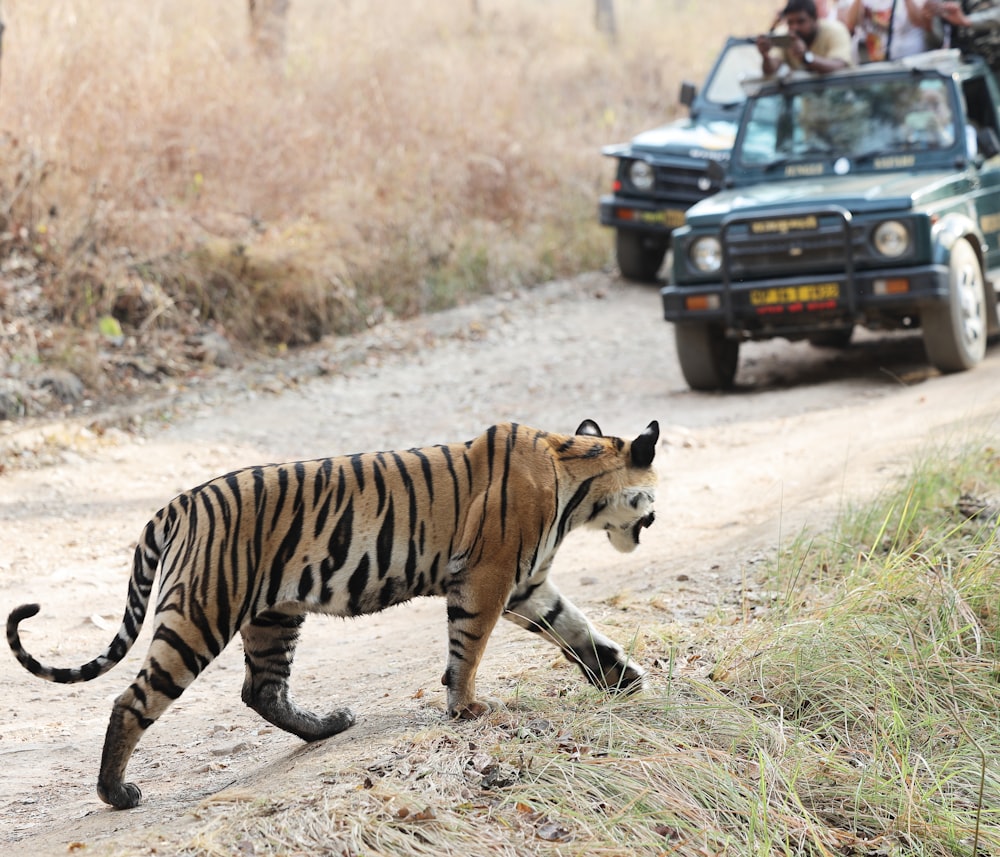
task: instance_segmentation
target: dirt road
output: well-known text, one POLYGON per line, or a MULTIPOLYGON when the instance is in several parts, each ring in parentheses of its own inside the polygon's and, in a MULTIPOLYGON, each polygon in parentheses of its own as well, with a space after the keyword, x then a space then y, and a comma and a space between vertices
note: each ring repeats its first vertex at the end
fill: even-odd
MULTIPOLYGON (((26 646, 44 662, 75 667, 105 647, 121 615, 132 546, 146 520, 176 492, 245 464, 468 439, 494 422, 510 419, 556 431, 571 431, 588 416, 610 433, 633 436, 655 417, 664 429, 657 464, 661 477, 656 524, 634 555, 616 555, 600 534, 573 534, 552 571, 562 589, 603 622, 608 597, 626 591, 657 598, 666 619, 695 624, 738 587, 745 565, 806 525, 821 525, 849 500, 862 500, 902 470, 922 444, 955 442, 992 432, 1000 405, 1000 351, 994 346, 981 368, 945 378, 926 368, 919 337, 868 338, 843 353, 778 342, 745 347, 734 394, 694 395, 683 385, 656 291, 593 275, 521 295, 490 300, 433 318, 387 325, 361 338, 296 355, 283 369, 233 371, 186 391, 165 421, 166 404, 147 411, 140 431, 89 435, 66 425, 46 428, 44 467, 9 466, 0 473, 0 613, 27 601, 40 601, 43 613, 21 627, 26 646)), ((145 633, 122 666, 90 684, 60 687, 33 679, 8 656, 0 657, 0 843, 3 854, 65 854, 69 842, 86 841, 89 854, 126 843, 135 832, 191 812, 199 802, 227 787, 252 788, 274 774, 303 776, 332 757, 363 758, 395 731, 440 718, 443 693, 438 682, 446 648, 443 604, 425 600, 359 621, 308 620, 293 676, 296 693, 321 709, 347 703, 359 716, 358 727, 311 748, 267 725, 241 704, 242 662, 239 644, 233 644, 143 739, 128 772, 145 790, 141 807, 121 814, 100 804, 93 789, 111 700, 130 682, 146 649, 145 633)), ((479 677, 482 693, 504 698, 504 665, 532 650, 526 634, 509 626, 494 637, 479 677)), ((7 448, 21 437, 7 432, 7 448)))

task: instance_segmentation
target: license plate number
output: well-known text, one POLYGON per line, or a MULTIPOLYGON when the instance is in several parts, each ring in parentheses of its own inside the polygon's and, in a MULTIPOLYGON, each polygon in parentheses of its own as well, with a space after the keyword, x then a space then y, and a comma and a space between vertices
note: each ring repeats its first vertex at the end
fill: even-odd
POLYGON ((801 305, 805 308, 810 304, 827 304, 836 303, 840 297, 840 285, 836 283, 819 283, 819 284, 779 287, 752 290, 749 295, 751 305, 755 307, 801 305))

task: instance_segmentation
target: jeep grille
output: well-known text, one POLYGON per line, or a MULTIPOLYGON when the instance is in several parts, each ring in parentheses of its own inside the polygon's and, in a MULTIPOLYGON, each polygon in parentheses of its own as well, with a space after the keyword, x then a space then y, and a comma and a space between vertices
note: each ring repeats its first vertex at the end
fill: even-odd
MULTIPOLYGON (((844 220, 839 215, 821 215, 786 218, 763 218, 754 221, 742 220, 729 226, 726 233, 726 251, 729 274, 733 280, 799 275, 806 273, 843 270, 845 265, 844 220)), ((852 253, 855 259, 865 257, 865 235, 863 230, 856 227, 851 230, 852 253)))
POLYGON ((699 186, 699 181, 703 182, 708 175, 707 171, 702 168, 679 168, 675 166, 661 165, 654 165, 655 176, 654 195, 658 199, 691 204, 719 191, 722 186, 712 181, 708 190, 702 190, 699 186))

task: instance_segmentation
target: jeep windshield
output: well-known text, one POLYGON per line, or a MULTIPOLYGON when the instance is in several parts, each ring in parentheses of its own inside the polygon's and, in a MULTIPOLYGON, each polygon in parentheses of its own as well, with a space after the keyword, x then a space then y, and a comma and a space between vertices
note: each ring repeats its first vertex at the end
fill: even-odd
POLYGON ((746 42, 733 42, 719 59, 718 66, 708 82, 703 97, 709 102, 722 107, 737 107, 743 105, 747 99, 747 94, 744 88, 744 82, 760 75, 761 57, 754 41, 748 39, 746 42))
POLYGON ((964 129, 956 129, 956 106, 952 102, 952 89, 941 76, 912 74, 866 78, 848 74, 831 80, 815 80, 798 86, 786 84, 765 91, 750 100, 734 159, 737 170, 759 176, 790 177, 817 176, 829 173, 843 174, 858 169, 911 169, 921 163, 931 166, 941 163, 942 155, 954 156, 957 146, 965 151, 964 129))

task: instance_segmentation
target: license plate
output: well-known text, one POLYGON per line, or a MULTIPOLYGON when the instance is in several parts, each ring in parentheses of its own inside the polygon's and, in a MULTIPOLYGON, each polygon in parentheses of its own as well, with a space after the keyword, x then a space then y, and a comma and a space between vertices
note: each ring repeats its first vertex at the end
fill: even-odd
POLYGON ((812 309, 825 308, 836 303, 840 297, 840 285, 836 283, 820 283, 816 284, 757 289, 750 291, 749 296, 750 302, 753 307, 760 307, 802 305, 802 309, 812 309), (810 306, 821 303, 822 307, 810 306))
POLYGON ((674 228, 684 225, 685 213, 683 210, 674 210, 672 209, 652 212, 644 211, 636 211, 634 217, 636 221, 652 224, 661 224, 667 227, 674 228))

